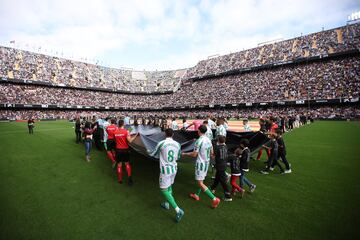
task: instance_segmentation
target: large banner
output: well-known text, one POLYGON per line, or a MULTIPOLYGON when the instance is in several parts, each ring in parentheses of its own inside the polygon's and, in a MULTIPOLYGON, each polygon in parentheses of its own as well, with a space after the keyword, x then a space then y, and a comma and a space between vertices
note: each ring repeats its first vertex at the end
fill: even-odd
MULTIPOLYGON (((149 157, 149 152, 152 152, 156 148, 157 143, 165 139, 165 135, 159 127, 145 126, 141 125, 137 127, 133 127, 131 133, 139 132, 139 135, 130 146, 139 153, 148 157, 155 160, 156 158, 149 157)), ((229 149, 229 153, 233 153, 234 151, 239 145, 240 140, 244 138, 248 139, 250 143, 250 149, 252 153, 256 151, 261 148, 263 144, 266 144, 269 140, 266 135, 260 132, 236 132, 228 131, 227 134, 226 143, 229 149)), ((177 130, 179 131, 174 131, 174 135, 173 139, 181 144, 181 150, 184 152, 188 152, 193 151, 195 142, 198 137, 197 131, 189 131, 177 130)), ((188 161, 194 159, 189 158, 185 158, 181 161, 188 161)))

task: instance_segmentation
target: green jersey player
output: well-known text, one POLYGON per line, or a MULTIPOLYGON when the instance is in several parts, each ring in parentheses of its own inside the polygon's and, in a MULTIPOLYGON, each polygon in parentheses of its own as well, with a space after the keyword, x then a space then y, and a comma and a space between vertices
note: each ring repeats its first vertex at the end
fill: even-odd
POLYGON ((205 136, 207 129, 206 125, 201 125, 198 130, 199 138, 195 143, 195 146, 193 152, 187 153, 183 153, 184 156, 196 157, 195 174, 195 179, 199 187, 198 191, 195 193, 191 193, 189 196, 197 201, 201 200, 199 196, 202 190, 212 201, 212 208, 216 208, 220 203, 220 199, 213 195, 213 194, 209 189, 203 182, 205 180, 210 163, 210 158, 213 154, 213 149, 212 144, 209 138, 205 136))
POLYGON ((173 129, 169 128, 165 130, 166 139, 159 142, 154 151, 150 155, 154 157, 159 155, 160 171, 159 183, 161 191, 165 198, 166 202, 161 203, 161 207, 168 210, 170 205, 175 209, 176 213, 176 222, 180 221, 184 214, 184 211, 178 207, 172 194, 172 186, 174 182, 177 171, 177 162, 180 158, 181 154, 181 145, 177 142, 172 139, 173 135, 173 129))
POLYGON ((178 130, 179 129, 178 125, 176 121, 176 118, 174 118, 172 119, 171 128, 174 130, 178 130))
POLYGON ((213 139, 213 134, 212 130, 209 125, 207 120, 206 119, 203 123, 207 128, 207 130, 205 134, 212 142, 213 139))
POLYGON ((215 134, 215 138, 218 139, 218 135, 219 137, 220 135, 226 137, 227 131, 224 125, 224 119, 221 118, 217 120, 217 126, 215 134))

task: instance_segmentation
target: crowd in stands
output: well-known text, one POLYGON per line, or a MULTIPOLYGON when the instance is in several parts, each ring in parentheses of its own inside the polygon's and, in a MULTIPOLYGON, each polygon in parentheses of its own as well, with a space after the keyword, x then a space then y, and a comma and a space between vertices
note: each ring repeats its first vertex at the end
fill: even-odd
POLYGON ((181 79, 206 76, 212 74, 217 74, 231 70, 246 68, 267 64, 291 61, 301 57, 324 56, 328 54, 342 52, 348 50, 360 48, 360 24, 357 23, 330 30, 320 32, 292 39, 261 46, 247 50, 201 61, 193 68, 180 70, 166 71, 135 71, 127 69, 117 69, 111 68, 44 55, 7 47, 0 47, 0 76, 9 79, 16 79, 48 82, 57 85, 63 85, 77 87, 88 87, 105 88, 116 91, 118 90, 132 92, 153 92, 176 91, 181 83, 181 79))
POLYGON ((12 48, 0 47, 0 76, 9 79, 15 79, 47 82, 56 85, 63 85, 75 87, 85 87, 106 88, 116 91, 139 92, 155 92, 174 91, 179 84, 181 78, 185 75, 185 70, 163 71, 135 71, 123 69, 117 69, 104 67, 97 65, 74 61, 30 52, 12 48))
POLYGON ((309 108, 305 107, 287 108, 260 108, 238 109, 221 109, 182 111, 148 111, 144 112, 136 111, 77 111, 68 110, 66 111, 52 110, 0 110, 0 120, 25 120, 31 117, 38 120, 41 119, 54 119, 71 120, 77 117, 93 117, 97 118, 118 117, 128 116, 133 118, 168 117, 195 119, 200 116, 202 119, 206 119, 210 115, 216 118, 221 117, 239 119, 247 118, 248 119, 254 119, 261 118, 265 116, 273 116, 279 118, 283 116, 292 116, 303 115, 313 119, 360 119, 360 106, 325 106, 323 107, 315 107, 309 108))
MULTIPOLYGON (((33 84, 22 85, 6 82, 0 83, 0 104, 34 104, 109 107, 132 109, 146 108, 154 110, 169 107, 185 107, 262 102, 349 98, 360 98, 360 55, 280 66, 266 69, 249 71, 235 75, 221 76, 195 81, 190 78, 222 73, 231 70, 272 63, 283 62, 301 58, 340 52, 353 49, 360 49, 360 23, 304 36, 206 60, 199 62, 194 68, 169 71, 135 71, 127 69, 115 69, 43 55, 6 47, 0 47, 0 78, 42 81, 61 86, 107 88, 109 92, 58 87, 31 85, 33 84), (110 90, 118 90, 130 92, 145 92, 154 93, 172 91, 172 94, 143 95, 119 93, 110 90)), ((32 115, 36 118, 57 118, 68 119, 73 117, 74 111, 2 111, 0 113, 1 118, 17 119, 32 115)), ((315 118, 359 118, 359 108, 345 107, 337 108, 311 108, 309 113, 315 118)), ((260 109, 215 111, 211 114, 235 116, 258 117, 264 115, 285 114, 292 109, 275 109, 269 108, 265 110, 260 109)), ((150 115, 163 113, 151 111, 147 113, 131 112, 133 114, 150 115)), ((110 112, 89 112, 85 114, 104 115, 110 112)), ((190 111, 191 118, 204 112, 190 111)), ((175 112, 174 114, 184 115, 188 113, 175 112)), ((293 111, 302 111, 300 107, 293 111)), ((114 115, 123 113, 115 112, 114 115)))
POLYGON ((348 25, 335 29, 324 31, 279 42, 268 44, 254 48, 209 59, 200 61, 196 66, 188 70, 187 74, 187 78, 201 77, 214 74, 218 74, 232 70, 252 67, 261 65, 278 63, 290 61, 300 58, 304 58, 316 56, 325 56, 332 53, 337 53, 360 48, 360 23, 348 25))
POLYGON ((235 104, 251 102, 264 102, 285 101, 307 99, 357 98, 360 94, 360 62, 359 57, 350 57, 344 59, 287 66, 283 66, 278 68, 244 73, 237 75, 197 81, 182 85, 179 90, 172 94, 146 95, 123 94, 111 92, 91 91, 30 85, 0 84, 0 103, 21 104, 48 104, 121 107, 132 108, 152 108, 194 106, 222 104, 235 104))

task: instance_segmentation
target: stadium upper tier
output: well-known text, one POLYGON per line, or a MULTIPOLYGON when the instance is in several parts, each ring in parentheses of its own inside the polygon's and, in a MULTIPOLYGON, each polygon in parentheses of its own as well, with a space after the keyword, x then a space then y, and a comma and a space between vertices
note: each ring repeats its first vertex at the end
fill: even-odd
POLYGON ((311 34, 280 42, 265 45, 255 48, 201 61, 193 68, 168 71, 137 71, 125 69, 116 69, 44 55, 7 47, 0 47, 0 77, 11 79, 29 80, 50 83, 54 85, 88 88, 103 88, 116 91, 152 93, 171 92, 177 91, 181 83, 181 79, 197 78, 262 65, 287 62, 297 59, 342 52, 349 50, 360 48, 360 23, 311 34))
POLYGON ((116 91, 137 92, 145 92, 149 93, 156 92, 161 92, 174 91, 180 86, 180 80, 184 75, 186 71, 184 69, 168 71, 136 71, 125 69, 115 69, 87 63, 34 53, 17 49, 4 47, 0 47, 0 76, 10 79, 16 79, 46 82, 56 85, 76 87, 103 88, 116 91))
POLYGON ((342 52, 360 48, 360 23, 348 25, 334 29, 319 32, 279 42, 277 42, 242 51, 200 61, 195 67, 188 69, 186 77, 189 78, 198 78, 210 75, 215 75, 229 71, 257 66, 286 62, 295 60, 301 58, 308 58, 316 56, 325 56, 329 54, 342 52))

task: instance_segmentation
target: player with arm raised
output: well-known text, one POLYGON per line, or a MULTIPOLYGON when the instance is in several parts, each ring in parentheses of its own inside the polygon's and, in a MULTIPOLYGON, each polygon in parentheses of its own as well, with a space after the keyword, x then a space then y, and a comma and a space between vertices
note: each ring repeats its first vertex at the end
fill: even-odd
POLYGON ((168 210, 170 205, 175 209, 176 213, 176 222, 180 221, 184 214, 184 211, 178 207, 172 194, 172 186, 174 183, 177 171, 177 162, 180 158, 181 154, 181 145, 177 142, 173 140, 173 129, 169 128, 165 130, 166 139, 159 142, 154 151, 149 155, 154 157, 159 154, 160 172, 159 182, 161 193, 165 196, 166 202, 161 203, 161 207, 168 210))
POLYGON ((198 130, 199 138, 195 143, 195 146, 193 152, 187 153, 182 153, 183 157, 184 156, 196 157, 195 174, 195 179, 199 187, 198 191, 195 193, 191 193, 189 196, 197 201, 201 200, 199 196, 202 190, 212 201, 212 208, 216 208, 220 203, 220 199, 216 197, 204 183, 210 163, 210 156, 214 155, 212 144, 210 140, 205 134, 208 128, 204 125, 201 125, 198 130))

